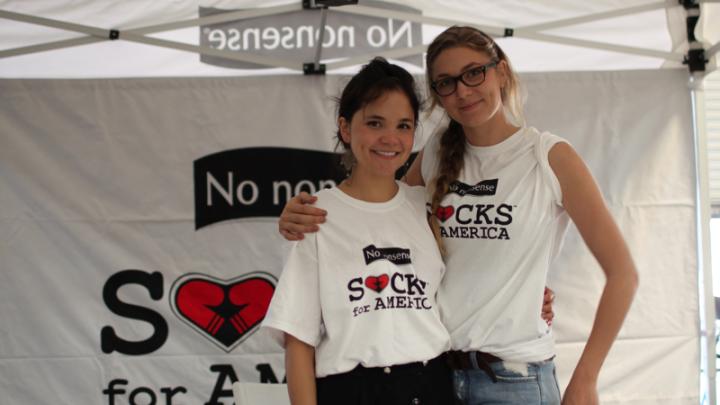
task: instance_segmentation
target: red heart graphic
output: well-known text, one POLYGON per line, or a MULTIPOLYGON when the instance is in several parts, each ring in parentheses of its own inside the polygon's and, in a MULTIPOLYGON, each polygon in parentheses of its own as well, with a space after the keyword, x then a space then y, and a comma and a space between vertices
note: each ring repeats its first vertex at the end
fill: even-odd
POLYGON ((454 207, 452 206, 439 206, 436 211, 436 216, 443 222, 444 222, 454 214, 454 207))
POLYGON ((225 281, 198 274, 186 275, 177 280, 173 286, 172 303, 176 315, 206 337, 229 352, 243 339, 256 330, 266 313, 275 288, 275 282, 272 276, 262 273, 253 273, 234 279, 225 281))
POLYGON ((389 281, 389 277, 386 273, 376 277, 374 276, 370 276, 365 279, 365 286, 379 293, 388 285, 389 281))

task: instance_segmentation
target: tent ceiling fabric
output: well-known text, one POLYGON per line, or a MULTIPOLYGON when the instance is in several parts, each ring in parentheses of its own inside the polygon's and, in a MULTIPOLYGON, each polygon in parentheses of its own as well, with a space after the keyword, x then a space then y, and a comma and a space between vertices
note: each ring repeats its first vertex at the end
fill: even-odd
MULTIPOLYGON (((301 1, 222 0, 194 2, 178 0, 168 1, 134 0, 119 2, 36 0, 31 2, 19 0, 0 0, 0 11, 18 13, 98 28, 105 31, 114 28, 121 31, 120 41, 109 41, 99 38, 81 39, 85 34, 4 19, 0 27, 0 51, 64 40, 83 41, 81 45, 0 59, 0 77, 125 77, 148 76, 217 76, 300 72, 303 62, 312 62, 311 58, 289 59, 290 64, 277 64, 284 67, 257 70, 222 67, 203 63, 193 49, 200 45, 200 27, 194 26, 143 36, 121 35, 125 30, 199 18, 199 8, 229 10, 257 10, 270 7, 299 6, 301 1), (163 45, 162 41, 173 41, 178 49, 168 49, 150 43, 163 45)), ((533 1, 508 0, 504 2, 456 0, 447 1, 417 0, 410 3, 414 13, 425 17, 476 24, 498 33, 509 27, 515 30, 515 37, 499 39, 519 71, 559 71, 638 69, 669 67, 682 67, 681 59, 688 47, 685 35, 685 9, 674 0, 581 1, 577 0, 533 1), (540 37, 564 41, 587 41, 641 49, 663 53, 658 57, 592 49, 582 46, 584 42, 573 45, 536 40, 540 37), (577 24, 548 28, 548 24, 569 19, 577 24), (609 18, 590 21, 591 16, 604 15, 609 18), (626 15, 623 10, 637 11, 626 15)), ((422 41, 425 45, 444 27, 425 24, 422 29, 422 41)), ((706 49, 718 40, 710 23, 700 24, 707 31, 698 36, 707 40, 706 49)), ((353 11, 353 6, 330 9, 328 21, 353 11)), ((407 8, 407 1, 389 0, 384 2, 407 8)), ((362 56, 354 56, 359 61, 368 60, 375 52, 371 50, 362 56)), ((360 9, 375 6, 374 2, 360 0, 360 9)), ((332 70, 336 73, 352 72, 352 68, 332 70)), ((239 59, 250 53, 239 51, 234 53, 239 59)), ((707 10, 717 5, 702 4, 707 10)))

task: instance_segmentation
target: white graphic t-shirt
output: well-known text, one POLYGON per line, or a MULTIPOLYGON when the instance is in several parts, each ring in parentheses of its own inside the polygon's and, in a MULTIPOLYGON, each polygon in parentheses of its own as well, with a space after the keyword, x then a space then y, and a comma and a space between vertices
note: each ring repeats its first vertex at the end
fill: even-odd
MULTIPOLYGON (((558 142, 565 142, 562 138, 530 128, 522 128, 503 142, 489 147, 476 147, 466 143, 465 161, 458 180, 451 185, 437 212, 443 240, 447 250, 446 260, 447 272, 438 293, 438 301, 444 322, 450 333, 453 350, 475 350, 488 352, 508 361, 533 362, 554 356, 554 341, 550 329, 540 315, 548 270, 551 262, 559 252, 569 219, 563 207, 560 185, 548 162, 548 152, 558 142)), ((439 134, 425 146, 422 164, 422 176, 428 187, 428 202, 439 162, 439 134)))
POLYGON ((370 203, 355 199, 336 188, 318 191, 316 206, 328 210, 327 220, 317 233, 308 234, 293 247, 282 273, 263 324, 280 340, 283 331, 316 348, 316 376, 320 377, 350 371, 359 364, 368 367, 381 367, 432 359, 449 348, 449 335, 441 322, 435 295, 444 272, 444 265, 426 219, 424 188, 398 183, 399 191, 392 200, 382 203, 370 203))

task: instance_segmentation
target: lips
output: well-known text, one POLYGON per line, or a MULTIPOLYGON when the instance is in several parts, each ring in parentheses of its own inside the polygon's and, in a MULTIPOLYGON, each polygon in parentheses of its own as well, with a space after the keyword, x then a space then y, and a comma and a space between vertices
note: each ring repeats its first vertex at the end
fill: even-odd
POLYGON ((402 156, 405 156, 403 152, 399 151, 391 151, 374 149, 370 149, 370 154, 371 158, 382 164, 400 164, 400 160, 402 156))
POLYGON ((382 157, 387 158, 393 158, 399 155, 401 152, 386 151, 372 150, 373 153, 382 157))
POLYGON ((460 111, 464 111, 463 112, 471 110, 480 104, 483 100, 482 99, 475 102, 468 104, 462 105, 458 107, 460 111))

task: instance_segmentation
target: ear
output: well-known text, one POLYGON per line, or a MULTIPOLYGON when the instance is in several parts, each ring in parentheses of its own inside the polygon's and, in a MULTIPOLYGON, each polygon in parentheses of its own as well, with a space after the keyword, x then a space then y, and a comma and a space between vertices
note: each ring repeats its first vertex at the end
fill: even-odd
POLYGON ((498 74, 498 77, 501 89, 505 87, 507 85, 509 77, 509 67, 506 61, 502 60, 498 62, 497 68, 496 70, 498 74))
POLYGON ((338 120, 338 126, 342 140, 349 145, 351 141, 350 128, 350 124, 344 117, 340 117, 338 120))

